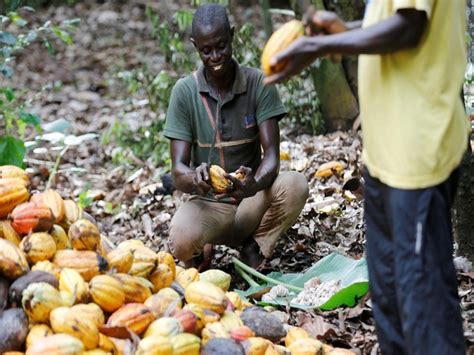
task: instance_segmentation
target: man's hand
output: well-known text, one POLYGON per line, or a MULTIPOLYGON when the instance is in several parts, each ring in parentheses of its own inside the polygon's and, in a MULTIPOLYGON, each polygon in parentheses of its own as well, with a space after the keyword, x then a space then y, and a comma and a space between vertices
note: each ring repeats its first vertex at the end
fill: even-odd
POLYGON ((193 179, 193 183, 195 187, 195 190, 198 195, 205 196, 211 189, 210 180, 209 167, 207 163, 201 163, 195 170, 195 174, 193 179))
POLYGON ((233 190, 229 192, 215 195, 216 199, 231 198, 237 202, 239 202, 244 198, 252 196, 258 191, 258 186, 253 172, 251 168, 242 166, 232 174, 226 174, 225 177, 231 181, 233 185, 233 190), (244 178, 239 178, 235 175, 242 174, 244 178))
POLYGON ((314 7, 310 7, 303 17, 303 21, 306 27, 306 35, 311 36, 323 33, 327 34, 331 34, 343 32, 347 31, 348 29, 344 21, 339 18, 334 12, 326 11, 315 11, 314 7))

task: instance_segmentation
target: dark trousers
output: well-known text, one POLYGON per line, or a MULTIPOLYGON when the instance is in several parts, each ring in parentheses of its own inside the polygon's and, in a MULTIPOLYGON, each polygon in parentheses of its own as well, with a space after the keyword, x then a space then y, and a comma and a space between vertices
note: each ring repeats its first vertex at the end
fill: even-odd
POLYGON ((452 355, 465 354, 465 344, 455 271, 453 261, 453 244, 450 211, 457 185, 458 171, 456 170, 448 179, 439 185, 430 188, 410 190, 392 188, 365 173, 365 197, 366 247, 373 311, 378 339, 382 354, 452 355))

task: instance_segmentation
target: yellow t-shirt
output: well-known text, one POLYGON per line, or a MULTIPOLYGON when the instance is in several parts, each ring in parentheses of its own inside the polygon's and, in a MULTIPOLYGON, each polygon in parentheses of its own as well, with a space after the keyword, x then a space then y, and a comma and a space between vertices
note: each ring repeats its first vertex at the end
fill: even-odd
POLYGON ((363 27, 369 26, 394 15, 398 9, 415 8, 426 12, 428 19, 424 34, 416 48, 383 55, 360 55, 359 60, 359 93, 364 146, 363 159, 371 175, 392 187, 406 189, 424 188, 436 185, 445 180, 459 164, 466 149, 469 130, 469 125, 461 99, 461 91, 467 56, 465 38, 466 29, 464 0, 370 0, 367 6, 363 27))

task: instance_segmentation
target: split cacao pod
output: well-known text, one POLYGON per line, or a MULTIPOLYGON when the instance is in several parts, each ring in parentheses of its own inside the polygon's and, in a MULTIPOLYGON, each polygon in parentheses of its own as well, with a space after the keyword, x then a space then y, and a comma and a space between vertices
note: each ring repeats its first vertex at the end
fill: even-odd
POLYGON ((190 284, 195 281, 198 281, 200 276, 199 271, 195 268, 190 268, 185 270, 177 275, 175 281, 181 286, 182 286, 184 290, 190 284))
POLYGON ((199 355, 201 346, 201 342, 200 338, 193 334, 186 333, 182 333, 174 336, 170 339, 173 346, 173 355, 199 355))
POLYGON ((288 348, 292 355, 297 355, 316 354, 320 353, 322 349, 323 344, 319 340, 312 338, 303 338, 293 341, 288 348))
POLYGON ((0 238, 6 239, 7 240, 18 246, 20 244, 21 240, 21 239, 17 232, 13 229, 11 225, 11 221, 5 220, 1 221, 0 222, 0 238))
POLYGON ((110 269, 119 273, 128 273, 132 267, 133 261, 133 255, 132 251, 127 249, 121 248, 116 248, 108 253, 106 256, 110 269))
POLYGON ((222 289, 223 291, 227 291, 229 289, 231 281, 231 276, 225 272, 217 269, 210 269, 201 273, 200 274, 199 281, 206 281, 211 283, 222 289))
POLYGON ((218 322, 214 322, 212 323, 208 323, 201 332, 202 342, 204 346, 210 339, 221 338, 225 338, 227 339, 231 337, 224 327, 222 323, 218 322))
MULTIPOLYGON (((91 320, 99 327, 105 323, 105 318, 104 314, 102 310, 97 304, 93 303, 90 303, 86 304, 79 304, 72 306, 72 310, 83 317, 89 318, 91 320)), ((99 347, 101 347, 100 344, 99 347)))
POLYGON ((63 268, 60 273, 59 282, 59 288, 61 296, 64 305, 71 306, 77 303, 86 303, 89 299, 89 287, 88 285, 77 271, 73 269, 67 268, 63 268))
POLYGON ((11 279, 15 279, 25 274, 29 271, 28 263, 26 257, 19 247, 9 241, 4 239, 0 239, 0 271, 6 278, 11 279))
POLYGON ((217 165, 211 165, 209 169, 211 186, 212 186, 213 190, 218 193, 224 193, 230 191, 232 188, 232 181, 225 177, 226 172, 224 169, 217 165))
POLYGON ((144 337, 149 337, 162 336, 168 338, 183 332, 183 329, 179 320, 173 317, 161 317, 150 324, 145 333, 144 337))
POLYGON ((310 338, 312 338, 311 337, 307 331, 302 328, 298 327, 293 327, 288 330, 288 331, 285 337, 285 346, 288 347, 295 341, 299 339, 310 338))
POLYGON ((173 281, 176 276, 176 265, 175 261, 173 257, 170 253, 163 251, 159 251, 157 254, 157 264, 167 264, 171 271, 173 276, 173 281))
POLYGON ((30 284, 23 292, 22 297, 22 306, 31 321, 41 323, 48 323, 50 314, 50 312, 54 309, 62 306, 62 302, 59 291, 48 283, 42 282, 30 284))
POLYGON ((270 36, 263 50, 261 57, 261 66, 264 73, 267 76, 280 72, 285 67, 286 63, 283 63, 273 68, 270 64, 272 57, 277 53, 285 49, 293 42, 304 34, 304 26, 302 22, 298 20, 291 20, 283 25, 270 36))
POLYGON ((9 351, 17 351, 21 350, 25 341, 28 331, 28 319, 24 311, 18 308, 13 308, 7 310, 0 314, 0 353, 3 354, 9 351))
POLYGON ((144 282, 140 278, 127 274, 120 273, 112 275, 121 283, 121 288, 125 295, 125 303, 144 303, 152 294, 150 288, 144 284, 144 282))
POLYGON ((54 334, 53 330, 47 325, 45 324, 36 324, 31 327, 26 338, 26 348, 30 348, 35 342, 46 337, 54 334))
POLYGON ((33 264, 40 261, 49 260, 53 257, 56 252, 56 244, 53 238, 48 233, 44 232, 36 232, 24 237, 20 244, 20 248, 24 253, 29 263, 33 264))
POLYGON ((202 281, 195 281, 190 284, 185 290, 185 298, 188 303, 194 303, 204 308, 204 309, 208 309, 217 313, 220 314, 224 313, 227 305, 227 299, 223 290, 216 286, 208 282, 202 281))
POLYGON ((9 213, 13 211, 16 206, 28 200, 30 195, 24 183, 21 179, 9 179, 7 180, 0 180, 0 218, 5 218, 9 213))
POLYGON ((123 306, 113 313, 109 318, 107 322, 107 326, 118 327, 125 327, 138 335, 142 334, 147 328, 154 320, 155 318, 152 312, 148 307, 143 304, 135 303, 130 303, 123 306))
POLYGON ((108 266, 107 261, 103 257, 92 251, 63 250, 58 250, 54 256, 53 263, 60 268, 70 268, 76 270, 82 277, 86 281, 90 281, 95 276, 107 270, 108 266))
POLYGON ((112 312, 120 308, 124 304, 125 300, 125 294, 120 281, 109 275, 96 275, 90 282, 90 294, 94 302, 98 305, 104 310, 108 312, 112 312))
POLYGON ((59 223, 64 217, 64 202, 61 196, 56 190, 49 189, 41 193, 32 195, 31 200, 33 202, 38 202, 44 204, 50 208, 53 214, 54 218, 54 223, 59 223))
POLYGON ((25 184, 29 184, 29 179, 28 175, 25 170, 13 165, 2 165, 4 166, 0 166, 0 179, 18 179, 23 180, 25 184))
POLYGON ((174 280, 174 276, 171 268, 166 264, 158 264, 148 277, 153 285, 153 292, 157 292, 161 289, 168 287, 170 287, 174 280))
POLYGON ((21 235, 27 234, 31 232, 49 231, 53 225, 54 217, 49 207, 42 203, 30 202, 24 202, 13 209, 10 216, 12 220, 12 226, 15 231, 21 235))
POLYGON ((84 346, 82 342, 78 339, 70 335, 66 334, 55 334, 46 337, 35 342, 31 347, 27 348, 25 355, 41 355, 50 354, 61 355, 82 354, 84 350, 84 346))
POLYGON ((174 290, 170 288, 163 288, 158 293, 154 294, 147 299, 144 304, 151 309, 154 314, 157 318, 170 315, 182 308, 182 303, 180 295, 174 290))
POLYGON ((85 219, 79 219, 70 226, 68 232, 68 236, 71 241, 72 247, 77 250, 86 250, 95 251, 99 245, 101 240, 100 234, 98 229, 96 225, 89 221, 85 219))
POLYGON ((99 343, 99 331, 95 322, 88 317, 85 317, 76 311, 69 307, 59 307, 51 311, 50 320, 51 327, 55 333, 63 333, 71 335, 80 340, 84 345, 85 349, 96 349, 99 343))
POLYGON ((160 336, 153 336, 155 337, 150 337, 142 339, 139 343, 135 355, 148 355, 152 354, 169 355, 173 355, 173 347, 170 341, 166 337, 160 336))
POLYGON ((23 292, 30 284, 40 282, 44 282, 48 283, 57 289, 59 285, 59 283, 55 276, 50 273, 42 271, 31 271, 17 279, 10 285, 9 292, 9 296, 10 304, 14 307, 21 306, 23 292))
POLYGON ((63 228, 59 225, 55 224, 49 233, 55 242, 56 246, 56 249, 59 250, 68 249, 70 246, 70 242, 68 236, 63 228))

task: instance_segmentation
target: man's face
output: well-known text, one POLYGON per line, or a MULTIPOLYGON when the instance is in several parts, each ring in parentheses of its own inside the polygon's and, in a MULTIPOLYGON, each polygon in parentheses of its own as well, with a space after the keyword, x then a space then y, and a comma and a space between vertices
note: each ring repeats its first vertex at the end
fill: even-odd
POLYGON ((232 46, 233 28, 229 30, 225 25, 216 23, 210 26, 201 28, 199 30, 192 40, 208 73, 215 77, 221 77, 227 75, 232 68, 232 46))

